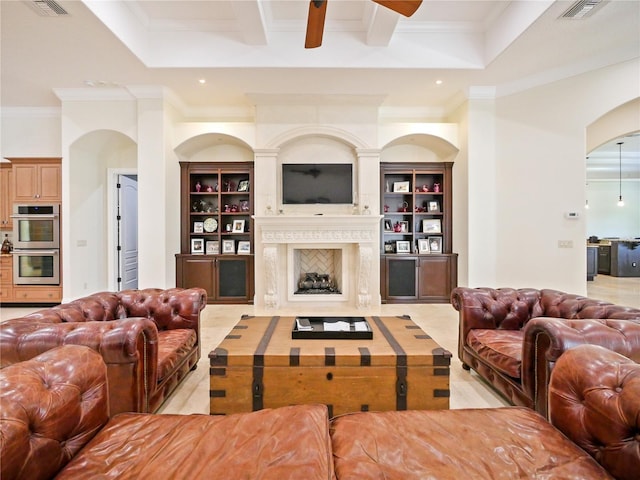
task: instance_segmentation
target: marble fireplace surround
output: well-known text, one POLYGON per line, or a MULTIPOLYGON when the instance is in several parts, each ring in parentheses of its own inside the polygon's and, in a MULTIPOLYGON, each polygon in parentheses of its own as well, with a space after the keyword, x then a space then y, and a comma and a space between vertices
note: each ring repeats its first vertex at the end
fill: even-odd
POLYGON ((256 235, 256 265, 262 267, 256 269, 256 304, 269 308, 287 307, 292 305, 321 306, 327 303, 364 308, 379 303, 379 265, 378 255, 380 215, 324 215, 286 215, 254 216, 254 224, 256 235), (294 295, 298 283, 292 259, 295 249, 340 249, 342 253, 342 277, 341 294, 294 295))

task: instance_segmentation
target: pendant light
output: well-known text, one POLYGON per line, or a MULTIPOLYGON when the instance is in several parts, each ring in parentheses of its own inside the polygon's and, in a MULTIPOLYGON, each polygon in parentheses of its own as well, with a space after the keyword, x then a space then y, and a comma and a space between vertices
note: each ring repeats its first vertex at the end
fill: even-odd
POLYGON ((618 142, 619 150, 619 199, 617 204, 619 207, 623 207, 624 203, 621 192, 621 152, 622 146, 624 142, 618 142))

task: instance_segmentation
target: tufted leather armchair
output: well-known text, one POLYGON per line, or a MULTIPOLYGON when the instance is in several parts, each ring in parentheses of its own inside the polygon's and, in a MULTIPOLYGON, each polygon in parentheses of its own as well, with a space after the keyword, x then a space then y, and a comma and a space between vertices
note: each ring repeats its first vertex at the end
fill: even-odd
POLYGON ((640 362, 640 309, 621 306, 598 300, 548 289, 476 288, 458 287, 452 291, 451 304, 459 313, 458 355, 465 369, 472 368, 512 404, 532 408, 544 415, 548 415, 548 386, 551 373, 557 360, 564 351, 581 344, 597 344, 640 362))
POLYGON ((194 369, 200 356, 200 313, 206 304, 206 291, 198 288, 186 289, 174 288, 165 290, 159 289, 126 290, 118 292, 101 292, 0 324, 0 363, 2 367, 32 358, 41 353, 61 345, 72 344, 88 346, 101 354, 107 366, 111 415, 123 412, 152 412, 157 410, 190 370, 194 369))

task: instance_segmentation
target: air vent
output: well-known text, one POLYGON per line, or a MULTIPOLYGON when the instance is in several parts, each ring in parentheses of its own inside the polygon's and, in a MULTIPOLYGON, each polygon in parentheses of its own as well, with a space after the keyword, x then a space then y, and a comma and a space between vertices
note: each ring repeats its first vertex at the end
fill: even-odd
POLYGON ((574 4, 566 11, 562 14, 560 18, 581 19, 589 16, 593 14, 598 8, 600 6, 608 2, 601 0, 579 0, 574 4))
POLYGON ((34 8, 39 15, 44 16, 61 16, 68 15, 68 12, 54 0, 34 0, 29 3, 34 7, 34 8))

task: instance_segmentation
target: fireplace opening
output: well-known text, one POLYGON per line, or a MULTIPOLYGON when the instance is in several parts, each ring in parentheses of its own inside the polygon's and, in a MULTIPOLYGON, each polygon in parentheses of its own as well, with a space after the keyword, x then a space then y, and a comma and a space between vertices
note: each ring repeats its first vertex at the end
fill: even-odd
POLYGON ((296 288, 294 292, 295 295, 315 295, 319 294, 330 295, 334 294, 341 295, 342 267, 342 249, 327 248, 325 249, 294 249, 294 279, 296 288))
POLYGON ((334 281, 329 274, 319 274, 315 272, 308 272, 302 274, 295 294, 339 294, 341 293, 337 288, 334 281))

